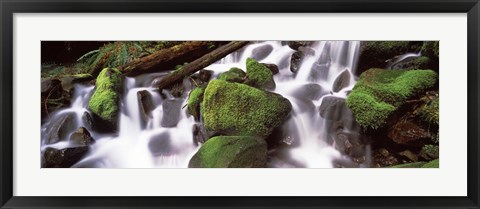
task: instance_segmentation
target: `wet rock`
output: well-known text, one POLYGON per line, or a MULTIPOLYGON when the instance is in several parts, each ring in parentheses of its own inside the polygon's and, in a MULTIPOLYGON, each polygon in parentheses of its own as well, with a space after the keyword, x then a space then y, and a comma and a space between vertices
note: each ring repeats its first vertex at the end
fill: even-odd
POLYGON ((303 52, 304 55, 310 56, 314 56, 315 54, 315 50, 309 47, 302 47, 304 46, 300 47, 299 48, 298 50, 302 52, 303 52))
POLYGON ((57 98, 61 96, 63 91, 62 89, 60 80, 56 79, 43 79, 41 82, 41 95, 46 97, 53 98, 57 98))
POLYGON ((204 69, 203 69, 199 71, 199 76, 200 80, 204 82, 208 82, 213 74, 213 71, 204 69))
POLYGON ((148 147, 153 156, 167 156, 172 155, 178 152, 178 151, 173 145, 171 141, 172 140, 169 133, 165 132, 154 136, 149 140, 148 147))
POLYGON ((210 139, 204 144, 192 158, 189 163, 189 168, 254 168, 265 167, 267 160, 267 145, 264 139, 256 137, 240 136, 218 136, 210 139))
POLYGON ((292 55, 290 61, 290 68, 291 72, 296 73, 297 73, 300 68, 301 63, 304 57, 304 56, 303 52, 299 51, 292 53, 292 55))
POLYGON ((142 127, 145 127, 147 122, 151 116, 151 111, 155 108, 152 99, 152 95, 146 90, 141 91, 137 92, 137 98, 139 105, 140 116, 141 118, 142 123, 142 127))
POLYGON ((324 88, 318 84, 312 83, 308 84, 306 84, 300 87, 291 94, 296 98, 301 99, 313 100, 317 100, 321 98, 323 96, 329 93, 328 91, 324 90, 324 88))
POLYGON ((86 146, 93 144, 95 141, 91 136, 87 129, 83 127, 81 127, 75 131, 70 137, 70 141, 77 145, 86 146))
POLYGON ((348 108, 347 108, 345 103, 345 99, 337 97, 329 96, 324 98, 319 108, 321 117, 322 117, 328 120, 339 120, 341 119, 343 114, 348 111, 348 108))
POLYGON ((429 132, 418 125, 410 121, 400 121, 391 127, 388 132, 388 137, 398 144, 411 145, 417 144, 419 140, 432 137, 430 133, 429 132))
POLYGON ((312 68, 310 76, 315 80, 319 80, 324 79, 324 80, 328 78, 330 64, 329 63, 325 64, 318 63, 314 63, 312 67, 312 68))
POLYGON ((432 145, 431 144, 423 146, 421 151, 419 155, 423 158, 427 160, 431 160, 438 159, 439 157, 439 146, 437 145, 432 145))
POLYGON ((42 159, 42 167, 45 168, 68 168, 70 167, 82 159, 87 153, 90 147, 86 146, 81 146, 79 147, 67 148, 61 149, 57 149, 49 147, 44 151, 42 159))
POLYGON ((272 73, 274 75, 279 73, 279 69, 277 65, 268 63, 260 63, 263 65, 269 69, 270 69, 270 70, 272 73))
POLYGON ((230 82, 243 83, 246 77, 246 73, 241 69, 240 68, 232 67, 232 68, 225 72, 221 73, 217 76, 217 79, 224 80, 230 82))
POLYGON ((176 99, 172 100, 164 100, 162 105, 163 109, 163 116, 161 122, 161 126, 164 127, 175 127, 178 123, 180 119, 181 108, 182 100, 180 99, 176 99))
POLYGON ((333 84, 332 89, 335 92, 337 92, 344 88, 348 86, 350 82, 350 78, 351 76, 348 70, 344 70, 336 79, 333 84))
POLYGON ((95 79, 92 75, 88 74, 78 74, 76 75, 65 75, 60 78, 62 87, 64 91, 71 93, 73 93, 74 88, 74 84, 78 83, 87 82, 92 80, 95 79))
POLYGON ((52 120, 48 126, 45 132, 45 139, 44 143, 47 144, 53 144, 66 139, 71 132, 76 128, 76 117, 74 113, 66 113, 68 114, 63 114, 59 116, 57 116, 51 119, 52 120))
POLYGON ((92 116, 89 112, 84 112, 81 119, 83 123, 83 126, 87 128, 87 129, 94 130, 95 130, 94 120, 92 116))
POLYGON ((252 50, 252 53, 251 58, 255 59, 256 60, 261 60, 267 57, 273 50, 273 46, 269 45, 262 45, 258 47, 257 47, 252 50))
POLYGON ((203 133, 201 125, 197 124, 194 124, 192 129, 193 137, 194 144, 199 145, 199 144, 203 144, 206 140, 206 138, 204 132, 203 133))
POLYGON ((409 150, 406 150, 401 152, 398 154, 407 158, 411 161, 416 162, 418 161, 418 159, 417 155, 413 153, 413 152, 409 150))
POLYGON ((357 158, 365 156, 365 146, 361 139, 361 136, 358 134, 341 132, 334 135, 334 147, 338 150, 344 154, 348 155, 353 158, 357 158))
POLYGON ((311 41, 282 41, 282 44, 287 45, 292 49, 295 50, 299 50, 300 47, 306 47, 310 46, 315 42, 311 41))

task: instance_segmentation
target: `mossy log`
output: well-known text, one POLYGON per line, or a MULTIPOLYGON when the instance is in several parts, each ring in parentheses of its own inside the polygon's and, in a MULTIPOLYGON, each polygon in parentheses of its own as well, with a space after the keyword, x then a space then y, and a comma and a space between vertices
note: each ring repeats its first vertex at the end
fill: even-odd
MULTIPOLYGON (((190 62, 210 52, 224 43, 225 42, 197 41, 190 41, 167 48, 163 49, 144 57, 135 60, 117 68, 125 75, 132 76, 147 73, 170 70, 180 63, 190 62)), ((93 68, 90 72, 93 76, 98 75, 110 57, 110 53, 106 53, 93 68)))
POLYGON ((185 65, 179 70, 175 71, 164 77, 162 79, 160 82, 158 82, 157 88, 161 90, 167 88, 176 83, 182 80, 186 77, 206 67, 222 58, 235 51, 241 48, 249 43, 248 41, 234 41, 222 46, 199 58, 192 62, 185 65))

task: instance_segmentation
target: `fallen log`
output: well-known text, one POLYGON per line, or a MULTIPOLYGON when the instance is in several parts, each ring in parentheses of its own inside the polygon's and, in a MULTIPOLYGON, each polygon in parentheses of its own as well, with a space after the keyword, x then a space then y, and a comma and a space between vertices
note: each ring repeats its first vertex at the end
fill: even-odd
MULTIPOLYGON (((124 74, 128 76, 133 76, 146 73, 165 71, 173 69, 176 65, 185 63, 186 62, 190 62, 212 51, 226 42, 198 41, 189 41, 171 47, 163 49, 144 57, 132 61, 117 68, 124 74)), ((92 70, 90 74, 94 76, 98 75, 101 70, 105 67, 106 60, 110 57, 110 53, 106 53, 92 70)))
POLYGON ((158 82, 157 88, 160 90, 170 87, 174 84, 181 81, 186 77, 204 68, 226 56, 231 53, 241 48, 249 43, 248 41, 234 41, 222 46, 203 56, 197 59, 192 62, 185 65, 179 70, 175 71, 164 77, 158 82))

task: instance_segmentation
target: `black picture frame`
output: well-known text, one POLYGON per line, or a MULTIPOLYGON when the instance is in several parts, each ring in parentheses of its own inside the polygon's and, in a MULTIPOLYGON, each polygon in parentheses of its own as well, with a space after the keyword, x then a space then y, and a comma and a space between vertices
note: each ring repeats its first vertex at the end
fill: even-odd
POLYGON ((479 54, 479 21, 480 5, 478 0, 413 0, 409 1, 393 0, 339 0, 335 1, 327 0, 258 0, 254 1, 242 0, 160 0, 156 1, 144 0, 139 1, 131 0, 71 0, 0 0, 1 18, 1 53, 0 116, 2 123, 0 130, 1 139, 0 188, 0 202, 1 208, 184 208, 470 208, 479 208, 479 145, 478 141, 479 131, 478 125, 479 111, 479 54), (259 12, 274 13, 286 12, 299 13, 433 13, 468 13, 468 144, 468 195, 464 197, 348 197, 190 197, 27 197, 13 196, 13 134, 13 77, 13 13, 84 13, 94 13, 191 13, 209 12, 218 13, 255 13, 259 12))

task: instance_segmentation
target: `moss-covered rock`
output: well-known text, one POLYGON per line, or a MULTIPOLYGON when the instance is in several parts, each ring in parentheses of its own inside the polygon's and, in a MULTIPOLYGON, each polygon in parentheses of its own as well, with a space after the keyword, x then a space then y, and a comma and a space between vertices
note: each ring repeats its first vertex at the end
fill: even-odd
POLYGON ((189 168, 248 168, 265 167, 267 159, 267 144, 262 138, 245 136, 218 136, 210 139, 204 144, 192 158, 189 163, 189 168))
POLYGON ((385 68, 387 64, 386 61, 396 56, 404 54, 410 52, 419 52, 422 46, 422 42, 398 41, 362 41, 360 44, 359 56, 359 60, 356 73, 359 75, 366 70, 372 68, 385 68))
POLYGON ((239 68, 234 67, 229 70, 229 71, 219 74, 217 78, 221 80, 232 82, 242 83, 244 80, 246 76, 246 74, 243 70, 239 68))
POLYGON ((439 99, 438 95, 437 95, 423 105, 418 112, 418 113, 422 119, 424 121, 430 124, 439 125, 439 99))
POLYGON ((96 85, 95 90, 89 102, 89 108, 92 113, 98 118, 105 122, 109 128, 115 129, 118 119, 118 114, 119 108, 118 104, 120 99, 120 95, 122 90, 122 82, 123 78, 121 73, 118 69, 112 68, 104 68, 98 76, 96 80, 96 85))
POLYGON ((213 134, 217 135, 221 134, 226 135, 256 136, 264 137, 270 134, 273 129, 283 123, 288 116, 292 108, 290 102, 285 98, 280 95, 251 87, 247 85, 223 81, 218 79, 210 81, 204 93, 204 98, 202 104, 202 112, 204 121, 204 125, 207 131, 213 134))
POLYGON ((251 58, 247 58, 246 65, 248 81, 245 83, 251 86, 264 89, 268 89, 270 90, 275 88, 276 87, 271 70, 264 65, 251 58))
POLYGON ((431 88, 436 84, 437 74, 431 70, 395 70, 371 69, 364 72, 347 98, 347 105, 352 111, 358 123, 363 127, 376 129, 384 125, 389 115, 393 112, 409 98, 427 89, 431 88))
POLYGON ((205 88, 203 87, 196 87, 195 89, 190 92, 188 100, 187 112, 191 115, 198 121, 200 118, 200 105, 203 99, 203 96, 205 88))

